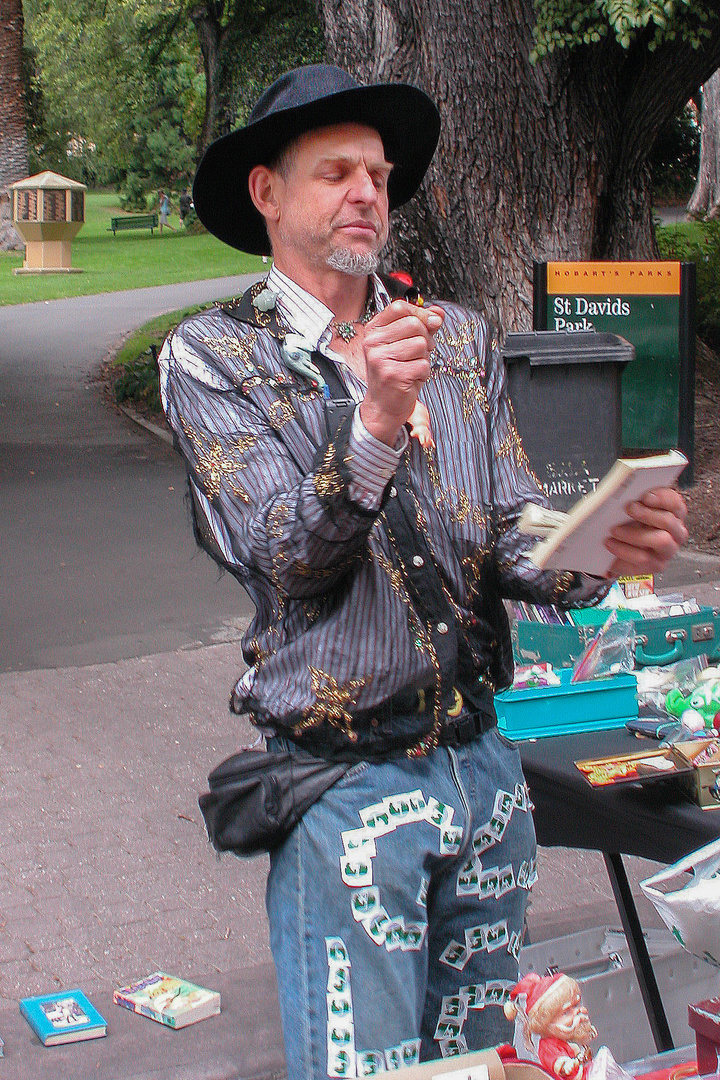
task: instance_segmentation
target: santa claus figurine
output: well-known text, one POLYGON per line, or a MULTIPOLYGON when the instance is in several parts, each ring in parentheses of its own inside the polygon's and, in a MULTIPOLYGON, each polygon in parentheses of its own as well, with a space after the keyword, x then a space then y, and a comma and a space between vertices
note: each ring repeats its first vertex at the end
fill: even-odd
POLYGON ((506 1016, 511 1020, 519 1015, 528 1049, 534 1049, 536 1040, 532 1040, 532 1035, 539 1036, 536 1051, 541 1065, 550 1073, 561 1080, 587 1080, 592 1054, 589 1045, 598 1035, 590 1020, 587 1011, 582 1004, 579 985, 574 979, 562 973, 542 977, 535 973, 529 973, 510 992, 510 998, 504 1007, 506 1016))

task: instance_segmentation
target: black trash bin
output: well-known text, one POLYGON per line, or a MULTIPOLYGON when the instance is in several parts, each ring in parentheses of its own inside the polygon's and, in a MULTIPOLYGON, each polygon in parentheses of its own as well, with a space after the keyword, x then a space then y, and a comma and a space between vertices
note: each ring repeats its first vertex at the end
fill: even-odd
POLYGON ((621 453, 622 439, 621 375, 625 365, 634 358, 634 346, 618 334, 592 331, 541 331, 508 334, 503 353, 508 371, 509 387, 519 433, 532 468, 556 509, 567 510, 583 495, 592 490, 621 453))

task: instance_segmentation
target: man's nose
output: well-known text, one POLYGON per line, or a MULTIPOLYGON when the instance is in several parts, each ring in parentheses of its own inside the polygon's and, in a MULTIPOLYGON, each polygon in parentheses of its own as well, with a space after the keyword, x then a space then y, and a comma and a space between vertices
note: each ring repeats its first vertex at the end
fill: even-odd
POLYGON ((353 182, 349 193, 350 197, 353 201, 360 201, 370 203, 374 203, 377 199, 378 192, 373 180, 366 168, 362 167, 357 169, 353 177, 353 182))

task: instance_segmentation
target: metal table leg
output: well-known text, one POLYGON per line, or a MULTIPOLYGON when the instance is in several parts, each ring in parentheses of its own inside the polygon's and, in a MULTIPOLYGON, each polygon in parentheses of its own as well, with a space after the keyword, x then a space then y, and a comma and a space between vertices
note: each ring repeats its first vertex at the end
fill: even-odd
POLYGON ((657 983, 621 855, 617 853, 603 853, 606 866, 625 933, 657 1051, 660 1052, 673 1049, 674 1045, 657 983))

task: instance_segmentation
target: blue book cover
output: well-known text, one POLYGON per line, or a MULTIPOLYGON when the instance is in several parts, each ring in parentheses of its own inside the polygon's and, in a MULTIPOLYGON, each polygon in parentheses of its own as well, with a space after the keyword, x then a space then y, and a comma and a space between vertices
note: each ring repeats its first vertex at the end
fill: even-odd
POLYGON ((21 999, 19 1003, 20 1010, 45 1046, 102 1037, 106 1035, 106 1021, 90 1002, 80 989, 72 989, 51 994, 21 999))

